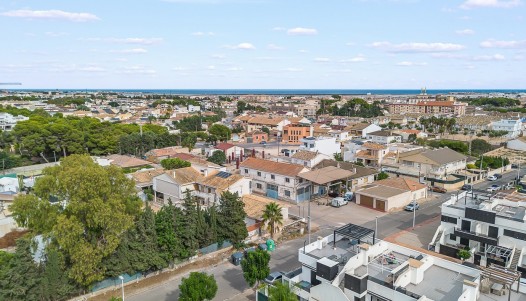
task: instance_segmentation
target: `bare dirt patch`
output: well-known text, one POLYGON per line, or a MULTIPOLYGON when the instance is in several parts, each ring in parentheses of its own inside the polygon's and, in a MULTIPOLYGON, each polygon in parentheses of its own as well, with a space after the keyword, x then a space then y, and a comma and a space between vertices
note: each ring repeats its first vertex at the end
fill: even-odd
POLYGON ((0 249, 4 249, 17 246, 16 245, 16 240, 24 235, 30 231, 25 230, 23 231, 13 231, 8 233, 2 237, 0 239, 0 249))

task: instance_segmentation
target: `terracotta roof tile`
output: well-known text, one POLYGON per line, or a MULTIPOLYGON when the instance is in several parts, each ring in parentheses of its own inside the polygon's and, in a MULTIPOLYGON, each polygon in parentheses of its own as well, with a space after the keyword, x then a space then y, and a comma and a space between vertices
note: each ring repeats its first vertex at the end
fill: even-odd
POLYGON ((129 156, 122 155, 116 154, 114 154, 107 157, 111 162, 109 162, 113 165, 119 166, 119 167, 123 168, 136 167, 148 165, 151 163, 148 161, 133 157, 129 156))
POLYGON ((220 143, 216 145, 215 148, 221 150, 225 151, 231 148, 235 147, 235 145, 228 143, 220 143))
POLYGON ((382 145, 377 143, 369 142, 365 142, 363 146, 369 149, 379 150, 388 148, 384 145, 382 145))
POLYGON ((425 185, 409 179, 407 178, 399 177, 401 178, 390 178, 378 181, 375 182, 375 184, 383 186, 385 186, 408 191, 409 190, 413 191, 422 189, 427 187, 425 185), (414 184, 414 189, 413 187, 414 184))
POLYGON ((296 152, 291 158, 295 159, 304 160, 306 161, 314 159, 318 154, 319 153, 314 152, 301 150, 301 151, 296 152))

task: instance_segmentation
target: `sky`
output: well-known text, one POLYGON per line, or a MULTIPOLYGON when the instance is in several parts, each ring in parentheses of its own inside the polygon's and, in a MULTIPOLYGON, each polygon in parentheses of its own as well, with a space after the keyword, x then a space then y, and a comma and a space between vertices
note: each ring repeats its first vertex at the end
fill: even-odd
POLYGON ((526 89, 526 0, 236 0, 0 0, 0 82, 22 82, 22 86, 9 88, 76 89, 421 89, 526 89))

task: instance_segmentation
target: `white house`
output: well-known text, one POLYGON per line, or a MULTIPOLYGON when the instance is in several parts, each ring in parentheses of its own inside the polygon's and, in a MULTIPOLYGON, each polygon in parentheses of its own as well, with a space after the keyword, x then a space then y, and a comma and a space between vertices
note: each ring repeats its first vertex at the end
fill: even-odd
POLYGON ((508 138, 514 138, 519 136, 521 132, 522 128, 521 130, 522 123, 520 119, 502 119, 499 121, 494 121, 491 126, 493 131, 505 131, 509 133, 505 136, 508 138))
POLYGON ((369 133, 382 130, 383 129, 379 126, 375 124, 359 123, 353 125, 345 128, 348 129, 351 135, 354 136, 361 136, 362 138, 366 138, 369 133))
POLYGON ((328 159, 332 159, 333 157, 334 156, 330 156, 320 153, 313 152, 301 150, 291 156, 291 163, 294 164, 301 165, 305 167, 312 168, 323 160, 328 159))
POLYGON ((345 141, 349 139, 349 133, 348 131, 344 131, 330 130, 327 134, 335 138, 337 142, 341 142, 345 141))
POLYGON ((0 129, 3 131, 10 131, 16 126, 17 122, 29 120, 29 118, 25 116, 19 115, 15 116, 11 114, 7 113, 0 113, 0 129))
POLYGON ((336 153, 341 153, 341 148, 340 143, 338 143, 334 137, 325 137, 319 136, 321 137, 311 137, 301 138, 300 143, 299 150, 304 150, 308 151, 321 153, 332 157, 336 153))
POLYGON ((427 197, 427 186, 406 178, 391 178, 377 181, 370 185, 365 185, 360 189, 355 192, 356 198, 356 203, 361 205, 383 211, 389 211, 393 209, 403 207, 415 200, 416 201, 427 197))
POLYGON ((309 170, 301 165, 276 162, 257 158, 249 158, 240 164, 241 175, 252 179, 251 188, 253 192, 266 195, 268 197, 295 203, 310 199, 310 190, 307 182, 297 177, 299 173, 309 170))
POLYGON ((189 104, 188 107, 188 112, 190 113, 194 112, 198 112, 202 110, 201 109, 200 106, 196 106, 189 104))
POLYGON ((377 131, 368 133, 367 135, 367 139, 375 143, 383 144, 398 143, 402 142, 402 136, 398 134, 391 133, 390 131, 380 130, 382 131, 377 131))
POLYGON ((167 204, 170 199, 175 205, 180 205, 185 196, 187 190, 192 193, 195 189, 195 183, 203 179, 202 175, 192 167, 188 167, 179 169, 167 171, 163 174, 153 178, 154 200, 162 204, 167 204))
POLYGON ((223 192, 228 191, 234 194, 236 193, 240 196, 251 193, 250 184, 251 180, 241 175, 229 173, 229 172, 222 171, 220 172, 215 172, 197 181, 196 183, 198 187, 194 193, 200 202, 201 205, 205 206, 218 205, 221 196, 223 192))

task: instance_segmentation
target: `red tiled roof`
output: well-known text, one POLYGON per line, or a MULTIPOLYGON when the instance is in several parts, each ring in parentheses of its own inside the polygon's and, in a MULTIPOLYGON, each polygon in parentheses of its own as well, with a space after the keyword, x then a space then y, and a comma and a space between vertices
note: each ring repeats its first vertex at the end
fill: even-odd
POLYGON ((215 148, 221 150, 225 151, 231 148, 235 147, 235 145, 228 143, 220 143, 216 145, 215 148))
POLYGON ((415 190, 419 190, 425 188, 426 188, 426 186, 420 183, 414 181, 407 178, 399 177, 401 178, 390 178, 382 180, 375 182, 376 184, 390 187, 399 189, 415 191, 415 190), (413 188, 414 185, 414 190, 413 188))
POLYGON ((369 149, 379 150, 388 148, 384 145, 382 145, 377 143, 369 142, 365 142, 363 146, 369 149))
POLYGON ((295 177, 305 168, 301 165, 293 164, 276 162, 257 158, 249 158, 241 163, 240 167, 244 167, 276 174, 290 176, 295 177))

